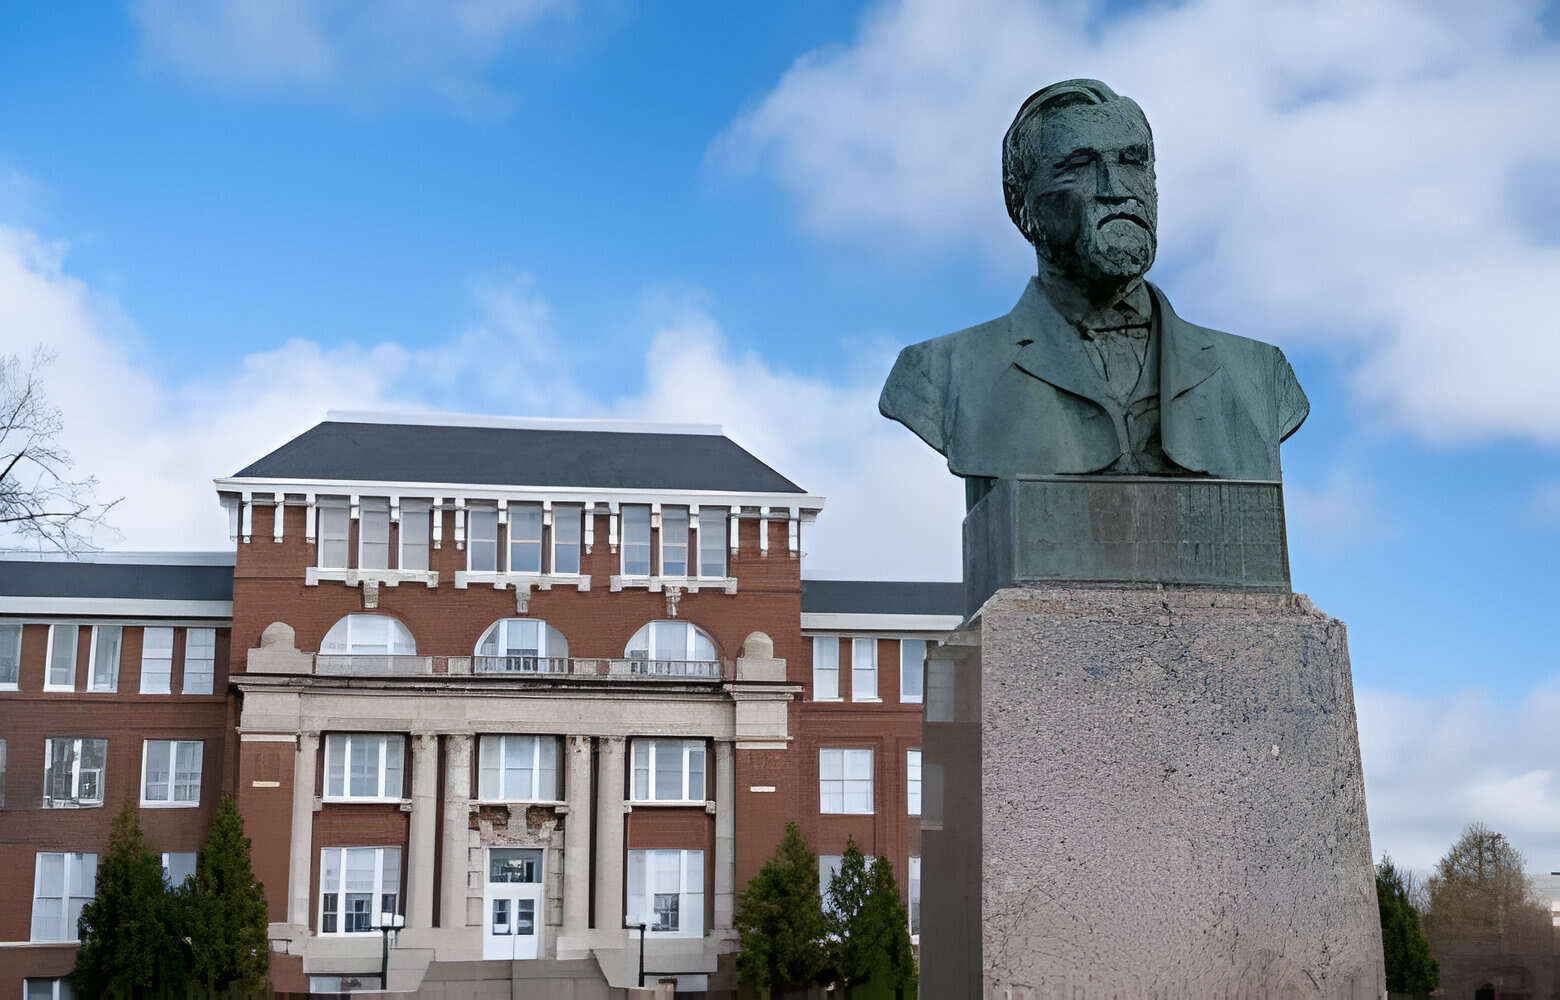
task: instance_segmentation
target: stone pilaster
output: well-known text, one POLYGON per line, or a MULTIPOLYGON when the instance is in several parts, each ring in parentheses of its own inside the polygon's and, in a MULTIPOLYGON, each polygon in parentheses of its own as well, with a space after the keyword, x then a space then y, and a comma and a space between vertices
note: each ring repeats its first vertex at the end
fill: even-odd
POLYGON ((446 737, 446 781, 443 826, 443 861, 440 921, 442 928, 466 927, 469 859, 469 799, 471 775, 472 736, 468 734, 451 734, 446 737))
POLYGON ((433 895, 437 794, 437 737, 430 733, 414 733, 413 737, 411 787, 412 810, 408 838, 408 866, 406 924, 407 929, 432 928, 434 906, 433 895))
POLYGON ((624 865, 624 830, 625 760, 625 740, 620 737, 605 737, 598 741, 599 757, 596 805, 596 865, 595 888, 596 894, 595 925, 598 930, 619 930, 623 925, 624 865))
POLYGON ((591 739, 586 736, 569 736, 566 741, 567 769, 566 801, 568 809, 564 833, 564 936, 577 939, 582 938, 589 928, 589 909, 591 892, 590 869, 590 829, 591 795, 590 767, 591 739))
POLYGON ((317 732, 305 732, 298 735, 293 774, 293 804, 288 887, 289 909, 289 923, 302 927, 308 927, 311 910, 311 867, 314 854, 313 837, 314 793, 317 775, 317 762, 320 738, 317 732))
POLYGON ((733 927, 735 896, 734 891, 734 776, 732 743, 725 741, 715 741, 715 840, 713 929, 717 932, 727 931, 733 927))

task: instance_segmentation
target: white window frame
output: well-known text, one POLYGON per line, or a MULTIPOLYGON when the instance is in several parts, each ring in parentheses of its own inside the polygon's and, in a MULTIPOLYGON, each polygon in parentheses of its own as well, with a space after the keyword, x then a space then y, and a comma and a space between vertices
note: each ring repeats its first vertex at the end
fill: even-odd
POLYGON ((107 739, 102 737, 58 736, 47 736, 45 740, 43 767, 44 771, 44 785, 41 799, 42 807, 48 809, 97 808, 102 806, 106 795, 107 739), (54 758, 54 744, 62 741, 72 743, 70 787, 70 796, 61 800, 51 794, 52 763, 54 758), (103 743, 103 763, 101 768, 85 769, 89 772, 97 771, 97 798, 83 798, 81 792, 84 749, 84 743, 103 743))
POLYGON ((170 694, 173 668, 174 628, 166 626, 144 626, 142 632, 142 648, 139 684, 139 694, 170 694), (163 657, 148 657, 149 652, 163 652, 164 648, 160 646, 154 647, 151 642, 151 638, 154 634, 160 637, 165 633, 167 637, 166 656, 167 668, 165 685, 159 688, 148 688, 149 673, 147 669, 148 662, 162 662, 163 657))
POLYGON ((484 734, 480 737, 478 751, 478 802, 514 802, 555 803, 563 801, 559 798, 559 761, 561 756, 558 737, 553 735, 513 734, 484 734), (521 754, 529 757, 529 771, 532 796, 514 795, 509 787, 507 759, 511 745, 519 746, 521 754), (546 744, 552 746, 552 794, 547 796, 537 795, 544 770, 541 768, 543 749, 546 744), (496 772, 494 779, 496 787, 489 785, 487 776, 490 771, 496 772), (495 756, 496 765, 490 768, 486 761, 490 753, 495 756))
POLYGON ((630 801, 637 804, 652 805, 685 805, 706 803, 710 759, 705 740, 645 737, 632 739, 631 744, 630 773, 630 801), (657 755, 671 749, 680 754, 680 768, 681 798, 657 798, 657 755), (692 762, 695 756, 700 759, 699 780, 696 785, 692 778, 692 762), (640 770, 646 773, 645 796, 641 798, 638 778, 640 770))
POLYGON ((821 814, 840 815, 873 815, 875 811, 875 754, 871 748, 844 747, 819 747, 819 810, 821 814), (865 787, 867 808, 863 810, 849 808, 853 792, 859 796, 862 783, 865 787), (850 778, 852 770, 857 770, 865 754, 867 778, 850 778))
POLYGON ((584 519, 587 515, 584 504, 554 504, 552 510, 552 534, 548 567, 548 572, 566 576, 582 574, 584 570, 582 546, 584 519), (560 570, 558 566, 558 555, 560 551, 567 552, 572 550, 573 569, 560 570), (563 525, 569 526, 567 531, 560 530, 563 525))
POLYGON ((87 693, 115 693, 117 689, 117 682, 123 651, 123 625, 93 625, 90 632, 89 647, 88 678, 86 688, 87 693), (99 668, 105 665, 100 663, 99 649, 101 638, 111 634, 117 636, 113 651, 113 662, 106 665, 106 678, 99 676, 99 668))
POLYGON ((7 765, 6 752, 7 744, 5 738, 0 737, 0 809, 3 809, 5 804, 5 794, 6 772, 7 765))
POLYGON ((204 777, 204 740, 143 740, 140 794, 140 805, 145 808, 190 808, 199 806, 201 785, 204 777), (160 799, 148 798, 148 767, 155 747, 167 746, 167 797, 160 799), (180 749, 191 746, 196 747, 196 777, 194 781, 195 795, 193 799, 176 797, 179 784, 189 784, 179 780, 180 772, 178 766, 180 749))
POLYGON ((371 613, 351 613, 336 621, 322 638, 320 652, 330 655, 369 655, 388 656, 416 654, 415 638, 406 625, 390 615, 371 613), (373 642, 354 634, 367 631, 371 621, 374 628, 383 630, 382 635, 376 635, 373 642), (344 625, 345 646, 339 638, 332 642, 331 637, 344 625), (384 645, 384 649, 365 649, 360 647, 369 645, 375 646, 384 645))
MULTIPOLYGON (((514 617, 500 619, 483 632, 473 649, 473 657, 489 657, 497 659, 546 661, 569 658, 568 638, 543 619, 514 617), (528 650, 533 647, 511 643, 511 634, 517 623, 534 623, 537 631, 537 642, 534 653, 510 653, 511 649, 528 650), (493 644, 493 651, 483 651, 490 640, 493 644)), ((522 662, 514 672, 532 672, 530 664, 522 662)), ((535 666, 544 672, 553 665, 539 661, 535 666)), ((506 664, 504 668, 495 672, 507 672, 515 664, 506 664)))
POLYGON ((852 642, 851 671, 851 700, 858 702, 877 702, 881 700, 878 696, 877 638, 873 637, 853 637, 852 642), (862 650, 869 651, 870 666, 863 667, 862 650), (869 683, 863 683, 864 678, 869 683))
POLYGON ((703 579, 725 579, 728 575, 727 537, 728 533, 728 511, 718 508, 702 508, 698 516, 697 546, 698 576, 703 579), (718 556, 719 561, 718 572, 706 572, 706 556, 718 556))
POLYGON ((24 629, 23 623, 0 623, 0 665, 8 665, 8 667, 0 666, 0 691, 12 691, 19 690, 21 651, 24 629), (14 643, 9 637, 14 635, 14 643))
POLYGON ((907 808, 909 816, 920 816, 922 811, 921 793, 922 769, 922 752, 920 748, 912 748, 906 750, 906 768, 907 808))
POLYGON ((357 561, 357 568, 382 571, 390 569, 390 502, 388 498, 363 498, 359 503, 357 561), (375 553, 374 565, 370 565, 369 550, 372 545, 383 554, 375 553))
POLYGON ((35 855, 35 874, 29 940, 37 942, 49 941, 74 942, 79 940, 77 925, 82 906, 94 896, 97 871, 97 855, 93 853, 37 851, 35 855), (59 900, 60 936, 40 936, 39 919, 39 900, 59 900), (60 857, 61 885, 46 887, 42 885, 44 857, 60 857), (85 881, 84 872, 90 865, 92 886, 79 884, 85 881), (58 888, 58 893, 43 894, 45 888, 58 888))
POLYGON ((180 693, 187 695, 209 695, 214 693, 214 681, 216 650, 216 628, 192 628, 185 629, 186 641, 180 693), (204 678, 203 691, 192 687, 191 678, 204 678), (205 664, 205 669, 192 669, 192 664, 205 664), (196 654, 206 652, 209 648, 209 656, 196 654))
POLYGON ((659 540, 659 576, 686 579, 693 575, 689 573, 691 549, 691 513, 689 507, 680 505, 663 505, 661 509, 659 540), (680 547, 681 553, 682 573, 671 573, 667 567, 667 548, 676 549, 680 547), (668 543, 668 521, 669 515, 675 520, 681 520, 681 540, 668 543))
POLYGON ((698 626, 684 619, 664 619, 648 622, 631 637, 625 648, 624 657, 633 660, 640 660, 639 652, 644 654, 643 659, 652 663, 660 661, 675 661, 706 663, 719 661, 719 656, 713 636, 698 626), (673 630, 656 627, 662 625, 685 626, 681 650, 665 648, 667 640, 661 637, 673 630), (708 643, 710 656, 698 656, 700 639, 708 643), (642 646, 636 645, 642 634, 645 640, 642 646))
POLYGON ((351 931, 344 929, 347 921, 346 898, 348 894, 345 887, 347 851, 375 851, 374 889, 370 893, 373 904, 369 912, 371 924, 377 924, 380 913, 385 912, 385 895, 394 896, 389 912, 402 915, 400 891, 400 883, 403 853, 398 846, 365 846, 361 847, 324 847, 320 853, 320 889, 317 901, 317 933, 321 936, 361 936, 381 933, 371 928, 351 931), (337 886, 333 893, 325 886, 327 854, 337 852, 337 886), (326 896, 336 896, 336 930, 325 931, 326 896), (395 872, 392 886, 387 889, 386 876, 386 852, 395 852, 395 872))
POLYGON ((322 569, 348 569, 350 561, 350 510, 346 500, 319 500, 316 510, 317 539, 316 544, 316 566, 322 569), (329 546, 339 545, 340 557, 339 563, 328 561, 329 546), (338 515, 340 527, 340 532, 334 531, 338 515))
POLYGON ((909 931, 915 944, 919 944, 920 915, 922 882, 921 855, 909 855, 907 867, 907 911, 909 922, 909 931))
POLYGON ((48 644, 46 650, 46 658, 43 691, 74 691, 80 639, 80 625, 56 623, 49 626, 48 644), (58 629, 70 629, 74 636, 70 649, 69 668, 69 682, 61 684, 53 681, 55 662, 55 636, 58 629))
POLYGON ((400 502, 400 516, 397 534, 397 554, 396 565, 398 570, 427 571, 430 567, 431 531, 432 518, 435 514, 430 500, 406 500, 400 502), (415 558, 408 558, 409 551, 421 554, 415 558), (416 561, 421 565, 409 565, 416 561))
MULTIPOLYGON (((651 561, 653 531, 650 505, 630 504, 623 504, 620 509, 621 528, 620 553, 620 571, 623 576, 639 579, 647 579, 652 575, 655 568, 651 561), (643 549, 644 557, 644 573, 631 572, 629 568, 629 555, 631 547, 635 550, 643 549), (641 512, 643 516, 643 540, 631 540, 629 535, 631 510, 634 514, 636 523, 641 512)), ((633 526, 638 529, 637 523, 633 526)))
POLYGON ((526 576, 541 576, 546 570, 546 553, 543 509, 541 503, 510 503, 507 508, 507 527, 504 551, 506 573, 526 576), (535 545, 536 569, 516 568, 514 558, 516 544, 535 545), (518 520, 523 521, 527 519, 527 515, 534 516, 535 535, 522 538, 516 538, 517 512, 522 515, 518 520))
POLYGON ((324 800, 334 802, 399 802, 406 798, 405 735, 396 733, 382 733, 353 732, 327 734, 325 741, 325 767, 324 800), (377 742, 377 774, 375 795, 353 795, 350 769, 352 744, 362 741, 377 742), (394 795, 388 793, 388 763, 392 753, 401 759, 400 788, 394 795), (332 792, 332 763, 339 755, 341 763, 341 779, 340 792, 332 792))
POLYGON ((50 991, 49 1000, 76 1000, 76 994, 71 986, 69 977, 26 977, 23 981, 24 990, 23 995, 24 1000, 32 1000, 32 991, 34 986, 41 984, 48 984, 50 991))
POLYGON ((929 643, 924 639, 900 639, 899 644, 900 668, 900 702, 906 704, 919 704, 923 702, 924 693, 923 686, 923 665, 929 643), (906 644, 918 644, 921 651, 921 662, 915 662, 912 671, 906 661, 906 644), (906 685, 907 678, 913 678, 913 684, 906 685), (913 692, 908 689, 914 688, 913 692))
POLYGON ((632 849, 627 852, 627 866, 625 874, 626 915, 630 923, 643 923, 647 925, 646 936, 654 938, 702 937, 704 932, 704 851, 691 849, 632 849), (655 930, 655 895, 652 872, 659 862, 669 861, 672 855, 677 855, 678 877, 678 927, 674 930, 655 930))
POLYGON ((500 567, 498 544, 498 512, 496 506, 478 505, 471 505, 466 508, 466 545, 467 561, 466 572, 471 573, 498 573, 500 567), (476 565, 476 555, 480 545, 484 552, 491 548, 493 565, 480 568, 476 565), (479 522, 486 529, 491 527, 491 534, 477 535, 479 522))
POLYGON ((813 669, 812 692, 814 701, 840 701, 839 668, 840 637, 836 636, 813 636, 812 661, 813 669))

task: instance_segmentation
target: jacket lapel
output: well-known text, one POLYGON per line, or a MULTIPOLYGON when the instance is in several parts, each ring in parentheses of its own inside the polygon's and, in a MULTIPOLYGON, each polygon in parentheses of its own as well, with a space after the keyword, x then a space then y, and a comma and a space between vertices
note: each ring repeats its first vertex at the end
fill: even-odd
POLYGON ((1207 330, 1182 321, 1174 312, 1158 287, 1150 286, 1156 305, 1160 341, 1160 430, 1161 446, 1168 457, 1178 465, 1191 471, 1207 473, 1215 467, 1206 437, 1222 430, 1208 411, 1209 401, 1204 394, 1188 398, 1187 394, 1219 373, 1223 365, 1207 330))
POLYGON ((1105 387, 1088 357, 1080 335, 1053 307, 1040 289, 1038 279, 1032 277, 1021 299, 1010 315, 1012 363, 1027 374, 1065 391, 1103 405, 1108 398, 1105 387))

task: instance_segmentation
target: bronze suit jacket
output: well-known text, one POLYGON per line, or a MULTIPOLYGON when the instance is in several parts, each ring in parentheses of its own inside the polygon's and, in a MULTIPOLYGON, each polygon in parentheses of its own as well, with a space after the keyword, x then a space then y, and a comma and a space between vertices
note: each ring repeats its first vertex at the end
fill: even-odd
MULTIPOLYGON (((901 352, 880 396, 880 412, 904 424, 946 457, 951 472, 964 477, 1009 478, 1018 475, 1087 474, 1110 468, 1128 449, 1102 402, 1105 391, 1078 332, 1052 306, 1033 278, 1018 303, 1005 317, 907 347, 901 352)), ((1302 424, 1310 406, 1282 352, 1272 345, 1190 324, 1176 316, 1160 289, 1149 285, 1155 306, 1154 327, 1159 340, 1160 436, 1166 457, 1191 472, 1225 479, 1280 480, 1279 444, 1302 424)))

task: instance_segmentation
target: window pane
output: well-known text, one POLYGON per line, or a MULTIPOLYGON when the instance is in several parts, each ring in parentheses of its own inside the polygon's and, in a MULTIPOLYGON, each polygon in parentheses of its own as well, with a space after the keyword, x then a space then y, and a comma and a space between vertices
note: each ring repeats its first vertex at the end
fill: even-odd
POLYGON ((649 764, 650 754, 650 741, 642 740, 636 740, 633 747, 633 798, 640 800, 646 800, 650 798, 649 764))
POLYGON ((683 741, 673 740, 657 740, 653 742, 654 750, 655 790, 654 798, 659 801, 684 799, 683 788, 683 741))
POLYGON ((492 508, 470 508, 467 515, 468 529, 468 570, 475 572, 495 572, 497 567, 497 510, 492 508))
POLYGON ((177 887, 182 885, 187 877, 193 877, 196 872, 196 861, 197 855, 192 851, 182 853, 164 853, 162 857, 165 879, 170 886, 177 887))
POLYGON ((512 800, 529 800, 533 798, 533 756, 535 752, 535 744, 532 738, 520 736, 504 736, 504 779, 505 797, 512 800))
POLYGON ((917 936, 920 931, 921 877, 921 857, 912 855, 909 859, 908 872, 908 886, 910 933, 917 936))
POLYGON ((819 636, 813 638, 813 699, 834 699, 839 697, 838 676, 839 638, 819 636))
POLYGON ((726 577, 727 528, 727 516, 725 512, 705 508, 700 511, 698 532, 700 559, 700 575, 706 577, 726 577))
POLYGON ((923 679, 923 666, 927 644, 925 640, 913 639, 900 640, 900 701, 910 703, 918 703, 922 701, 923 679))
POLYGON ((198 803, 202 769, 203 743, 198 741, 180 741, 175 744, 175 763, 173 801, 198 803))
POLYGON ((78 627, 73 625, 52 625, 51 630, 51 642, 47 685, 58 687, 73 687, 75 675, 76 647, 78 627))
POLYGON ((625 576, 647 576, 650 572, 650 510, 648 506, 636 505, 625 505, 621 508, 622 530, 622 554, 623 558, 622 571, 625 576))
POLYGON ((508 512, 509 522, 510 556, 509 570, 513 572, 530 573, 541 573, 542 510, 539 504, 509 505, 508 512))
POLYGON ((557 738, 552 736, 537 737, 540 742, 537 784, 537 798, 543 800, 556 800, 560 797, 557 778, 557 738))
POLYGON ((579 574, 581 562, 581 538, 583 519, 583 507, 579 505, 555 505, 553 509, 553 572, 563 574, 579 574))
POLYGON ((173 633, 172 627, 145 627, 143 631, 143 644, 139 693, 168 694, 171 690, 171 676, 173 633))
POLYGON ((908 814, 917 817, 921 812, 921 751, 917 749, 907 750, 907 792, 908 814))
POLYGON ((331 735, 327 737, 326 765, 327 769, 325 795, 335 797, 342 796, 344 792, 345 777, 346 737, 339 735, 331 735))
POLYGON ((143 798, 149 802, 164 802, 169 800, 170 788, 172 745, 171 741, 147 741, 145 745, 145 770, 143 788, 143 798))
POLYGON ((425 503, 402 502, 399 532, 400 552, 399 568, 410 570, 428 570, 431 520, 429 506, 425 503))
POLYGON ((347 568, 347 561, 349 509, 345 506, 322 506, 318 507, 318 538, 317 543, 318 563, 321 568, 347 568))
POLYGON ((360 507, 359 527, 360 550, 358 567, 369 569, 387 569, 389 564, 389 500, 363 500, 360 507))
POLYGON ((404 738, 400 736, 384 737, 385 751, 385 775, 383 795, 390 798, 402 798, 405 750, 404 738))
POLYGON ((93 630, 94 636, 94 648, 92 658, 92 673, 88 683, 91 691, 111 692, 116 690, 122 639, 122 626, 95 626, 93 630))
POLYGON ((500 781, 500 757, 502 749, 502 737, 483 735, 479 744, 479 798, 496 801, 502 799, 502 787, 500 781))
POLYGON ((661 576, 688 576, 689 510, 685 507, 666 506, 662 508, 661 525, 662 559, 661 576))
POLYGON ((0 625, 0 684, 18 684, 22 629, 20 625, 0 625))
POLYGON ((855 638, 852 644, 852 700, 866 700, 877 697, 876 639, 864 638, 855 638))
POLYGON ((203 628, 191 628, 186 630, 186 643, 185 666, 183 677, 183 694, 212 694, 213 688, 215 649, 215 629, 203 628))
POLYGON ((358 797, 377 797, 379 789, 379 760, 380 746, 378 741, 367 738, 352 737, 347 740, 348 755, 349 796, 358 797))
POLYGON ((706 785, 704 768, 705 760, 705 751, 703 746, 695 744, 688 749, 688 798, 695 801, 705 800, 706 785))

